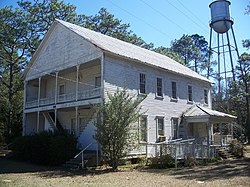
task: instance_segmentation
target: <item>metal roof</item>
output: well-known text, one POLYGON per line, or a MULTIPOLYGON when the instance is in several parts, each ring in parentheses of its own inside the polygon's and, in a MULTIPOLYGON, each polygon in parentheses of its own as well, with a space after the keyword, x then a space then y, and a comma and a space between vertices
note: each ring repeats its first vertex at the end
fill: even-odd
POLYGON ((195 72, 189 68, 177 62, 166 56, 137 46, 111 37, 91 30, 82 27, 77 25, 73 24, 60 20, 56 20, 55 22, 63 25, 77 34, 90 42, 103 50, 111 53, 117 55, 141 62, 161 68, 177 74, 180 74, 186 76, 204 81, 209 83, 213 83, 211 81, 195 72))
POLYGON ((198 105, 194 105, 190 108, 183 114, 184 118, 189 119, 196 119, 201 118, 199 119, 205 118, 212 119, 219 122, 223 120, 226 121, 232 121, 238 117, 232 115, 221 112, 204 107, 198 105), (222 120, 219 120, 220 119, 222 120))

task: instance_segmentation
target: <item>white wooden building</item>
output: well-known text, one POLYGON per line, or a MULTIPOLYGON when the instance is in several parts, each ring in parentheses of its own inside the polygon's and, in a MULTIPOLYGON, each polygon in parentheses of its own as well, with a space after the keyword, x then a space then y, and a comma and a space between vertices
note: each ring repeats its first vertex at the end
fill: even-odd
MULTIPOLYGON (((105 98, 105 92, 115 92, 117 87, 122 88, 126 86, 131 94, 141 94, 147 97, 141 103, 143 115, 138 122, 139 126, 147 127, 145 131, 141 127, 141 134, 139 142, 153 143, 181 138, 205 138, 207 142, 213 143, 213 123, 229 123, 236 117, 211 110, 211 81, 205 78, 188 68, 165 56, 116 39, 64 21, 56 20, 51 27, 33 56, 25 75, 23 133, 25 135, 61 127, 70 131, 78 137, 79 146, 83 148, 95 141, 93 137, 95 130, 94 124, 97 117, 91 104, 101 104, 105 98)), ((90 149, 94 149, 93 145, 90 149)))

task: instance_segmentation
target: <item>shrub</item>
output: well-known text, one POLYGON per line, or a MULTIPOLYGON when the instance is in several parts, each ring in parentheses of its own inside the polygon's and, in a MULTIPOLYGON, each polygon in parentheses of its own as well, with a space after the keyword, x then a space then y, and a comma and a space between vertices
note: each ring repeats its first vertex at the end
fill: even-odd
POLYGON ((61 164, 65 162, 69 159, 73 157, 76 152, 76 141, 75 137, 64 132, 53 132, 43 132, 42 133, 29 136, 25 136, 16 138, 13 145, 13 153, 15 158, 22 161, 26 161, 38 164, 51 165, 57 165, 61 164))
POLYGON ((151 166, 149 167, 156 168, 171 168, 175 166, 175 161, 173 157, 171 155, 167 154, 166 155, 162 155, 151 158, 150 158, 149 162, 150 161, 149 165, 151 166))
POLYGON ((244 147, 242 143, 237 140, 233 140, 230 144, 229 147, 229 151, 234 155, 237 157, 243 157, 244 147))

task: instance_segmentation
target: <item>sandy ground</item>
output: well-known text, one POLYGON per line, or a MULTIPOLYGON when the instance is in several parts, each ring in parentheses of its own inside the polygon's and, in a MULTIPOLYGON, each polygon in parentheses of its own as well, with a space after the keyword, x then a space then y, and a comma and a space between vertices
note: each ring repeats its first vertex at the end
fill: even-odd
POLYGON ((180 187, 189 186, 211 186, 215 187, 232 186, 241 186, 250 187, 250 158, 239 159, 222 161, 204 166, 186 169, 143 169, 139 170, 123 169, 117 172, 111 172, 107 170, 101 169, 93 171, 82 171, 74 172, 62 170, 62 168, 54 168, 31 165, 0 158, 0 186, 3 187, 15 186, 20 187, 34 187, 63 186, 77 187, 80 186, 117 186, 121 187, 134 186, 153 186, 155 187, 160 186, 175 187, 182 186, 180 187))

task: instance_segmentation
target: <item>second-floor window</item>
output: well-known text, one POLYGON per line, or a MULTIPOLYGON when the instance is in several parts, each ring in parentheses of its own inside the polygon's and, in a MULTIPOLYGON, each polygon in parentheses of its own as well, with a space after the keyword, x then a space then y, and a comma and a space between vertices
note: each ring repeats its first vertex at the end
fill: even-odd
POLYGON ((208 90, 206 89, 204 89, 204 103, 207 104, 208 104, 208 90))
POLYGON ((101 77, 99 76, 97 77, 95 77, 95 88, 101 87, 101 77))
POLYGON ((162 97, 163 95, 163 90, 162 83, 162 79, 161 78, 157 78, 157 86, 156 90, 157 92, 157 96, 162 97))
POLYGON ((59 95, 64 95, 65 93, 65 85, 59 85, 59 95))
POLYGON ((145 74, 141 73, 140 74, 140 93, 145 94, 146 92, 146 78, 145 74))
POLYGON ((188 85, 188 101, 191 102, 193 101, 193 99, 192 86, 190 85, 188 85))
POLYGON ((177 89, 176 82, 172 81, 172 97, 173 99, 177 99, 177 89))

